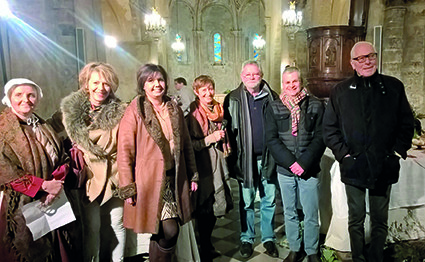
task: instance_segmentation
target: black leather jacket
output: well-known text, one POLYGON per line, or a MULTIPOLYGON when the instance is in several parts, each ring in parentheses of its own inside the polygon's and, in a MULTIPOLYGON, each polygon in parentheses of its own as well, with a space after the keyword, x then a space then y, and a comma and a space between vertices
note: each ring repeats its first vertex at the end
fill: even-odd
MULTIPOLYGON (((227 129, 232 150, 232 154, 227 158, 231 176, 243 182, 245 187, 253 187, 253 165, 252 138, 247 134, 251 128, 251 124, 249 118, 249 110, 246 105, 243 105, 243 96, 246 96, 246 89, 242 82, 239 87, 231 92, 225 97, 224 104, 224 117, 227 121, 227 129)), ((276 166, 266 147, 264 145, 262 157, 262 177, 269 179, 273 176, 276 176, 276 166)), ((262 80, 263 90, 267 92, 268 94, 263 106, 263 116, 268 102, 272 101, 278 98, 278 95, 269 86, 266 81, 262 80)))

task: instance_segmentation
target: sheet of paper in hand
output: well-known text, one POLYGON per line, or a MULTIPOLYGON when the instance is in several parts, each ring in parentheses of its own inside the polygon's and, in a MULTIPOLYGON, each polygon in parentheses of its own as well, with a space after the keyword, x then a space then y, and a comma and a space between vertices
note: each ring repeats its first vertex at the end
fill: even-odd
POLYGON ((41 201, 35 201, 27 204, 22 207, 23 214, 26 221, 26 225, 30 230, 33 236, 34 241, 40 238, 46 234, 54 230, 71 222, 76 220, 76 219, 70 204, 63 190, 62 191, 59 196, 54 200, 52 204, 48 206, 44 206, 41 201))

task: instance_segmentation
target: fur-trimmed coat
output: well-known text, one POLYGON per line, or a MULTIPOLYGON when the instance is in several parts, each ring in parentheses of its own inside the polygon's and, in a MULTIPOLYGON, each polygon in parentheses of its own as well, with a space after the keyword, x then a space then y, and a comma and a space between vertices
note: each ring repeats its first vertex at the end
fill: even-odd
MULTIPOLYGON (((1 204, 0 221, 0 261, 52 261, 56 259, 53 244, 52 234, 48 234, 34 242, 31 233, 27 227, 21 209, 25 204, 40 199, 45 193, 40 191, 32 198, 16 191, 7 184, 18 179, 25 175, 32 175, 47 180, 53 179, 52 172, 58 167, 67 161, 67 157, 64 153, 61 141, 51 127, 43 120, 39 117, 38 127, 43 135, 43 139, 35 139, 35 133, 22 127, 18 118, 10 108, 6 108, 0 115, 0 189, 4 194, 4 200, 1 204)), ((28 187, 32 186, 27 184, 28 187)))
POLYGON ((91 105, 88 97, 84 90, 79 90, 64 98, 61 103, 61 109, 63 116, 63 122, 66 132, 73 143, 77 144, 78 148, 83 151, 88 173, 88 179, 86 183, 86 193, 90 201, 93 201, 101 195, 101 205, 108 201, 113 195, 118 186, 118 177, 116 161, 117 143, 117 134, 120 121, 127 105, 114 98, 110 98, 108 102, 102 105, 92 121, 90 115, 91 105))
MULTIPOLYGON (((124 204, 124 227, 132 229, 137 233, 158 233, 162 207, 162 193, 165 185, 164 152, 165 143, 167 143, 151 103, 142 96, 138 96, 128 106, 120 124, 118 139, 118 155, 117 159, 120 178, 120 187, 125 187, 134 183, 136 187, 136 205, 124 204)), ((167 98, 166 105, 168 110, 173 132, 175 171, 175 195, 179 217, 183 225, 190 220, 192 211, 190 192, 191 181, 197 181, 198 179, 193 149, 182 111, 176 103, 167 98)))

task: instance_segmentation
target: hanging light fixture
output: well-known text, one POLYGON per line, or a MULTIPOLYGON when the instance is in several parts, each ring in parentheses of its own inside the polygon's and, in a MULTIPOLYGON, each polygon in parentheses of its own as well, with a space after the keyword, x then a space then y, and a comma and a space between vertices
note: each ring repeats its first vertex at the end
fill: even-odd
POLYGON ((253 42, 252 42, 254 49, 258 50, 262 50, 265 46, 266 42, 259 34, 255 34, 253 42))
POLYGON ((154 37, 158 37, 165 33, 166 31, 166 23, 165 19, 162 18, 158 12, 155 7, 155 3, 154 1, 154 6, 152 9, 152 13, 145 15, 145 19, 144 21, 146 28, 146 33, 147 33, 154 37))
MULTIPOLYGON (((263 50, 263 49, 265 46, 266 42, 262 37, 262 36, 257 33, 254 35, 254 39, 252 43, 254 48, 257 52, 263 50)), ((259 31, 260 31, 261 26, 260 5, 259 3, 258 6, 258 13, 259 31)))
POLYGON ((302 23, 302 11, 296 11, 295 1, 290 1, 289 4, 289 10, 285 10, 282 15, 283 26, 287 32, 290 39, 294 39, 296 31, 297 33, 301 27, 302 23))
POLYGON ((178 34, 176 34, 175 40, 176 41, 172 43, 171 47, 175 53, 181 53, 185 50, 185 46, 183 42, 182 41, 182 37, 178 34))
POLYGON ((179 31, 179 14, 178 1, 176 1, 176 10, 177 16, 176 14, 177 22, 177 33, 175 38, 175 42, 172 43, 171 47, 175 53, 176 53, 178 58, 181 57, 181 53, 185 50, 185 46, 183 42, 182 41, 182 36, 178 33, 179 31))

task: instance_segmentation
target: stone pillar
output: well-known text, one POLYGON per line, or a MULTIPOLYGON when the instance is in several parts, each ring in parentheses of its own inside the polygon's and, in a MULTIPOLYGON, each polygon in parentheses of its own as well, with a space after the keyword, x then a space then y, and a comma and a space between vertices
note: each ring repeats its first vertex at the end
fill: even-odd
POLYGON ((204 52, 206 51, 202 49, 202 38, 203 30, 195 30, 197 29, 193 30, 193 45, 194 53, 195 75, 197 75, 201 74, 202 70, 202 63, 201 65, 202 58, 202 54, 203 50, 204 52))
POLYGON ((160 39, 159 41, 159 37, 154 37, 151 42, 150 47, 150 54, 149 61, 154 64, 158 64, 159 62, 159 52, 158 54, 160 39))
POLYGON ((240 74, 240 64, 241 66, 243 62, 242 60, 242 56, 241 51, 242 53, 242 48, 240 48, 242 45, 242 40, 241 35, 242 37, 242 31, 239 29, 233 29, 235 30, 231 30, 234 39, 233 44, 234 44, 233 49, 234 51, 235 49, 233 64, 235 65, 234 69, 235 67, 233 78, 233 82, 237 83, 240 79, 239 72, 240 74))
POLYGON ((406 12, 406 8, 398 6, 390 7, 385 10, 385 14, 383 30, 383 35, 382 68, 382 73, 393 76, 397 78, 401 79, 401 69, 403 60, 404 26, 405 16, 406 12))

